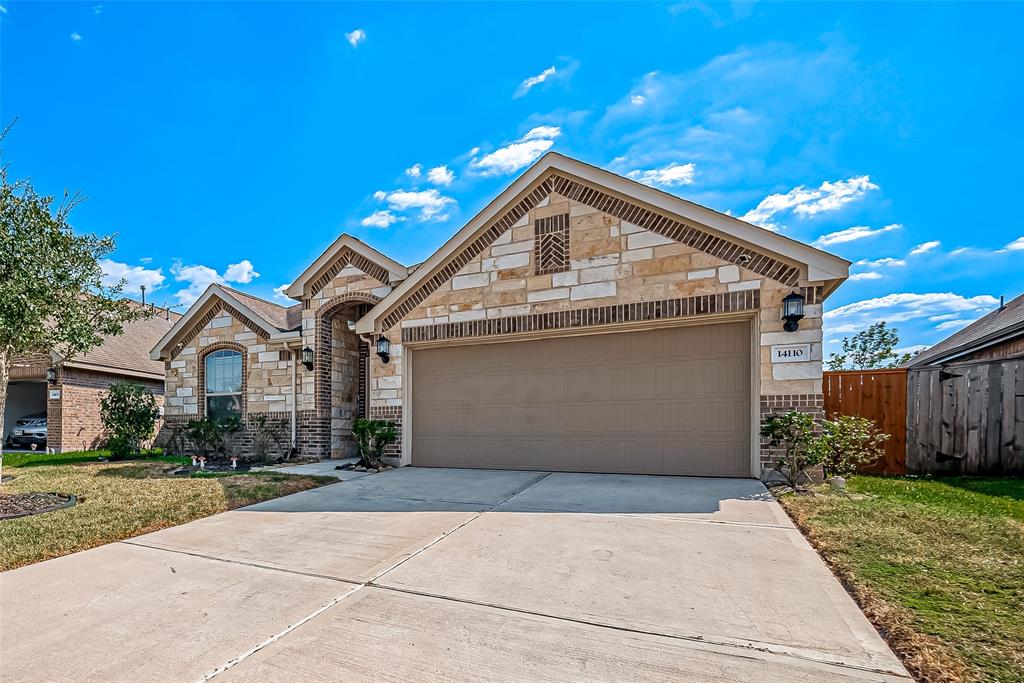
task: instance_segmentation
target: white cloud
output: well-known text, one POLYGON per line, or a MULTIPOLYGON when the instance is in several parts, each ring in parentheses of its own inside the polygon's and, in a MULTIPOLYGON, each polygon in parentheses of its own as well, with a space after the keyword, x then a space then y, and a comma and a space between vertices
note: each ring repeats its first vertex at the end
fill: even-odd
POLYGON ((868 272, 857 273, 849 275, 849 280, 852 281, 875 280, 880 279, 883 277, 880 273, 870 271, 868 272))
POLYGON ((208 286, 214 283, 223 284, 234 283, 245 284, 250 282, 259 275, 248 260, 244 260, 238 263, 229 265, 223 275, 212 268, 204 265, 192 265, 184 266, 179 263, 173 264, 171 271, 176 281, 186 283, 184 288, 174 294, 180 303, 190 305, 201 296, 208 286))
POLYGON ((103 4, 93 5, 92 11, 94 15, 98 15, 102 13, 103 9, 103 4))
POLYGON ((1004 250, 1013 251, 1019 251, 1024 250, 1024 236, 1018 238, 1007 244, 1004 248, 1004 250))
POLYGON ((5 5, 0 4, 0 14, 6 14, 8 11, 5 5))
POLYGON ((82 40, 82 36, 76 30, 69 35, 69 37, 72 41, 77 42, 82 40))
POLYGON ((555 75, 557 71, 555 66, 553 65, 545 69, 539 74, 528 78, 522 81, 513 95, 513 98, 519 98, 525 96, 533 87, 542 83, 555 75))
POLYGON ((941 241, 930 241, 919 244, 910 251, 910 255, 920 255, 933 250, 941 245, 941 241))
POLYGON ((410 167, 405 170, 406 175, 412 178, 418 178, 421 176, 422 168, 422 164, 417 163, 410 167))
POLYGON ((368 227, 386 228, 395 223, 406 220, 403 217, 397 216, 389 210, 379 210, 365 217, 360 222, 361 225, 368 227))
POLYGON ((784 193, 772 194, 760 201, 758 205, 740 218, 745 221, 774 229, 778 227, 773 219, 780 213, 791 212, 801 217, 812 217, 820 213, 836 211, 848 204, 865 196, 869 192, 880 188, 872 182, 867 174, 845 180, 825 181, 817 188, 799 186, 784 193))
POLYGON ((489 176, 507 174, 512 173, 532 163, 553 146, 555 140, 561 133, 560 128, 555 126, 539 126, 532 129, 519 139, 484 156, 471 162, 471 167, 477 169, 484 175, 489 176))
POLYGON ((902 259, 898 259, 889 257, 872 260, 864 259, 857 261, 857 265, 861 265, 875 268, 894 267, 902 267, 906 265, 906 261, 902 259))
POLYGON ((131 294, 141 294, 141 286, 145 286, 148 292, 154 292, 166 279, 161 269, 149 269, 139 266, 132 266, 125 263, 117 262, 110 259, 101 259, 99 263, 103 271, 102 283, 106 286, 112 286, 125 279, 124 291, 131 294))
POLYGON ((385 201, 390 209, 398 211, 417 210, 419 219, 424 221, 433 220, 444 220, 448 218, 447 210, 457 204, 453 198, 443 195, 437 189, 430 189, 419 191, 395 190, 390 192, 378 191, 373 196, 380 201, 385 201))
POLYGON ((242 260, 240 263, 229 265, 224 274, 224 280, 228 282, 244 284, 250 283, 254 278, 259 277, 259 273, 255 272, 253 265, 249 260, 242 260))
POLYGON ((454 178, 454 172, 449 169, 446 165, 442 165, 430 169, 427 174, 428 181, 436 185, 447 186, 453 182, 454 178))
POLYGON ((967 319, 953 319, 941 323, 935 326, 936 331, 948 331, 961 328, 973 322, 973 320, 967 319))
POLYGON ((844 243, 877 236, 877 235, 902 228, 901 224, 891 224, 881 228, 873 229, 867 226, 856 226, 823 235, 813 243, 819 246, 826 246, 844 243))
POLYGON ((669 187, 692 184, 695 176, 695 164, 691 162, 685 164, 675 163, 659 169, 637 170, 630 171, 627 175, 631 178, 647 185, 657 185, 669 187))
POLYGON ((354 48, 366 40, 366 34, 364 30, 358 28, 345 34, 345 38, 350 45, 354 48))
POLYGON ((955 314, 956 319, 967 320, 976 319, 998 305, 998 299, 989 295, 966 297, 950 292, 940 293, 895 293, 851 303, 826 312, 823 317, 827 334, 844 334, 859 331, 880 320, 885 320, 891 324, 924 319, 931 321, 933 317, 955 314))
POLYGON ((283 302, 291 304, 295 303, 293 299, 285 294, 285 290, 290 286, 290 283, 286 283, 274 288, 275 298, 283 302))
POLYGON ((645 96, 640 94, 635 94, 630 97, 630 103, 634 106, 641 106, 645 104, 647 100, 645 96))

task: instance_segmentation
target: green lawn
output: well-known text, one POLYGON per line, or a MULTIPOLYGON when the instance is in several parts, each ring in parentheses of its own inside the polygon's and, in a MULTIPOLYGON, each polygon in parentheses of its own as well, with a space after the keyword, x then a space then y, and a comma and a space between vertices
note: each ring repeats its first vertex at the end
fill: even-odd
POLYGON ((0 571, 10 569, 183 523, 231 509, 338 481, 332 478, 266 472, 229 474, 203 474, 171 477, 168 472, 187 459, 152 456, 125 462, 96 462, 97 453, 73 453, 59 455, 31 454, 12 467, 9 454, 4 456, 4 475, 15 478, 0 485, 0 495, 24 492, 53 492, 76 495, 78 502, 73 507, 39 515, 0 521, 0 571))
MULTIPOLYGON (((16 452, 3 454, 3 467, 20 467, 77 463, 86 462, 99 462, 101 458, 109 458, 109 451, 103 450, 92 450, 90 451, 73 451, 64 453, 50 454, 43 452, 16 452)), ((163 456, 161 449, 157 449, 143 454, 134 459, 158 460, 166 462, 183 464, 191 462, 191 458, 170 456, 163 456)))
POLYGON ((783 496, 781 502, 849 587, 870 617, 919 679, 931 681, 1024 681, 1024 480, 971 478, 921 479, 858 476, 849 479, 849 495, 783 496))

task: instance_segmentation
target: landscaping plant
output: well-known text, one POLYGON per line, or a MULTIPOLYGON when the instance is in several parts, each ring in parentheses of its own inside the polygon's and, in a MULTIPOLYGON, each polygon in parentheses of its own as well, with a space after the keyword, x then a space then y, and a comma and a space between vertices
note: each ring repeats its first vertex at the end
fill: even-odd
POLYGON ((397 429, 395 423, 387 420, 372 420, 364 418, 359 418, 354 422, 352 432, 357 444, 360 454, 360 461, 357 465, 372 469, 380 469, 384 466, 381 459, 386 448, 397 440, 397 429))
POLYGON ((879 459, 884 455, 884 442, 891 437, 881 432, 872 420, 864 417, 841 415, 832 420, 825 420, 822 425, 822 434, 816 441, 815 446, 826 476, 851 476, 861 467, 879 459))
POLYGON ((254 459, 261 462, 268 460, 273 448, 276 452, 281 454, 283 459, 287 459, 290 454, 283 446, 283 436, 288 423, 283 420, 270 418, 265 414, 256 413, 250 417, 250 429, 252 436, 252 441, 250 449, 254 459))
POLYGON ((790 411, 786 413, 768 415, 762 423, 761 436, 768 441, 770 448, 782 450, 782 456, 777 460, 774 469, 782 475, 794 490, 798 489, 803 480, 810 481, 806 470, 820 463, 820 449, 816 447, 815 423, 811 415, 797 411, 790 411))
POLYGON ((150 390, 138 384, 127 382, 121 382, 112 385, 105 396, 101 397, 101 419, 105 429, 109 435, 107 446, 113 459, 123 459, 139 453, 144 442, 153 437, 155 421, 160 417, 156 399, 150 390))
POLYGON ((219 420, 208 417, 197 420, 191 420, 187 423, 186 432, 188 439, 192 441, 203 457, 209 457, 211 453, 223 453, 226 437, 230 434, 241 430, 241 420, 237 417, 233 416, 219 420))

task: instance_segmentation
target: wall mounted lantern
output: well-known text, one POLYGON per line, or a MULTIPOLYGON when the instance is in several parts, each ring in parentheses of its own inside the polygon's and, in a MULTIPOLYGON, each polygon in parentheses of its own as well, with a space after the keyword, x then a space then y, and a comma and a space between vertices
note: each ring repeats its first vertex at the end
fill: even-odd
POLYGON ((377 354, 381 359, 381 361, 385 364, 389 363, 390 357, 390 344, 389 340, 386 336, 382 335, 377 339, 376 345, 377 349, 377 354))
POLYGON ((307 370, 312 370, 314 366, 314 355, 313 350, 307 346, 302 349, 301 353, 302 359, 302 363, 307 370))
POLYGON ((804 317, 804 296, 794 291, 782 300, 782 319, 786 321, 783 328, 786 332, 796 332, 799 328, 799 320, 804 317))
POLYGON ((57 381, 57 370, 53 367, 48 367, 45 374, 47 382, 51 385, 56 385, 57 381))

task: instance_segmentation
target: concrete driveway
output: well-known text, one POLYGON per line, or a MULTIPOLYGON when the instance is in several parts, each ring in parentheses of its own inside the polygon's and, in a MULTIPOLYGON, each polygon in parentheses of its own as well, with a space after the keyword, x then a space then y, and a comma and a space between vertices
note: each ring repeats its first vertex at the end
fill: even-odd
POLYGON ((24 681, 234 681, 416 681, 425 680, 908 681, 907 673, 829 571, 759 482, 747 480, 405 468, 321 488, 0 575, 0 679, 24 681))

